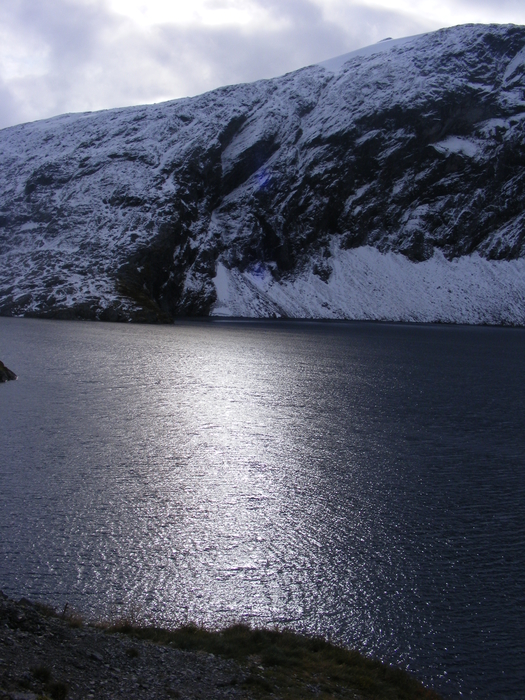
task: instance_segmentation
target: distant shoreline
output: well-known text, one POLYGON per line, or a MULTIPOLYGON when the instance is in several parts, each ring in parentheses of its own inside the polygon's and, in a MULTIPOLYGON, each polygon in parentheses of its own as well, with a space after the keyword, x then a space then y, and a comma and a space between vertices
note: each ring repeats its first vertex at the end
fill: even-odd
POLYGON ((376 319, 361 319, 304 317, 254 317, 214 315, 204 316, 180 316, 168 321, 149 321, 126 319, 113 320, 82 317, 42 316, 32 315, 16 316, 0 313, 0 318, 20 320, 87 322, 106 324, 144 326, 172 326, 184 323, 198 323, 219 324, 223 323, 270 324, 298 324, 349 325, 364 325, 420 327, 477 328, 504 329, 525 329, 525 324, 495 323, 474 323, 443 321, 419 321, 376 319))

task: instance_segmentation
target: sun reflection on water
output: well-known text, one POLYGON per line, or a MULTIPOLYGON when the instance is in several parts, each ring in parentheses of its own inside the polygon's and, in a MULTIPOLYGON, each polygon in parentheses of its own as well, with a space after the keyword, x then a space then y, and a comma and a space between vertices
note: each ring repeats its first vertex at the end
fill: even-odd
MULTIPOLYGON (((1 587, 9 595, 48 600, 62 609, 65 602, 89 615, 128 615, 166 625, 190 621, 215 626, 234 621, 285 625, 335 639, 395 662, 407 663, 430 682, 473 689, 480 698, 501 687, 500 668, 507 668, 506 678, 520 678, 522 625, 516 611, 525 583, 523 559, 523 458, 525 429, 519 387, 523 385, 522 335, 484 329, 416 328, 309 324, 185 323, 159 328, 0 319, 19 380, 2 387, 3 458, 0 462, 0 523, 1 587), (488 630, 502 652, 492 650, 493 668, 478 680, 488 630)), ((520 698, 521 685, 507 687, 505 697, 520 698)))

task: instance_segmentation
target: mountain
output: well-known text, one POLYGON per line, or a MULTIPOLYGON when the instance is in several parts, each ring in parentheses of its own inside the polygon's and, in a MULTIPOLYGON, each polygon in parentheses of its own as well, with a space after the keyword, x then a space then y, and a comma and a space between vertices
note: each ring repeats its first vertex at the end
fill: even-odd
POLYGON ((221 88, 200 96, 153 105, 63 116, 0 130, 0 314, 165 322, 181 315, 277 316, 525 324, 525 26, 467 25, 379 44, 270 80, 221 88))

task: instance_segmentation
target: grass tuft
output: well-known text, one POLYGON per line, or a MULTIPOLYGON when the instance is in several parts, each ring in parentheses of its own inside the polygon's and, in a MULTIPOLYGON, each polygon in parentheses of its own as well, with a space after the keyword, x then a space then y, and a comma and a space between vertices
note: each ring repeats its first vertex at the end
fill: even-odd
POLYGON ((33 678, 37 681, 45 685, 46 695, 39 697, 44 699, 49 697, 53 700, 65 700, 68 692, 68 686, 61 681, 52 681, 52 671, 47 667, 42 665, 32 669, 33 678))
POLYGON ((52 700, 65 700, 67 696, 68 690, 68 686, 64 683, 60 681, 54 681, 47 686, 47 690, 51 696, 52 700))
POLYGON ((272 686, 264 677, 254 674, 250 674, 245 680, 243 684, 246 686, 263 690, 270 693, 274 690, 272 686))
POLYGON ((35 609, 39 612, 45 617, 58 617, 56 610, 50 605, 45 603, 37 602, 33 604, 35 609))
POLYGON ((366 700, 439 700, 438 694, 427 688, 405 671, 366 657, 356 651, 337 646, 322 639, 303 636, 286 630, 253 629, 243 624, 237 624, 219 631, 212 631, 190 624, 173 630, 144 626, 134 626, 128 621, 121 621, 106 628, 109 633, 123 633, 138 639, 169 645, 187 651, 199 651, 237 660, 250 670, 245 682, 258 697, 264 697, 273 691, 285 700, 339 697, 353 698, 357 696, 366 700))

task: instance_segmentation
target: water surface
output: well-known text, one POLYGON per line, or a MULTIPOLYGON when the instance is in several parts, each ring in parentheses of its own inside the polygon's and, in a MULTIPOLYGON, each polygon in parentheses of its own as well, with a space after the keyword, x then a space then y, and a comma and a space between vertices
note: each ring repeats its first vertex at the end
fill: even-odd
POLYGON ((214 626, 238 620, 286 626, 322 635, 409 668, 449 697, 522 699, 525 680, 525 498, 524 330, 352 323, 244 322, 186 322, 160 327, 0 318, 0 358, 21 377, 0 387, 2 442, 0 457, 0 587, 8 594, 73 606, 89 615, 129 613, 163 625, 192 621, 214 626))

